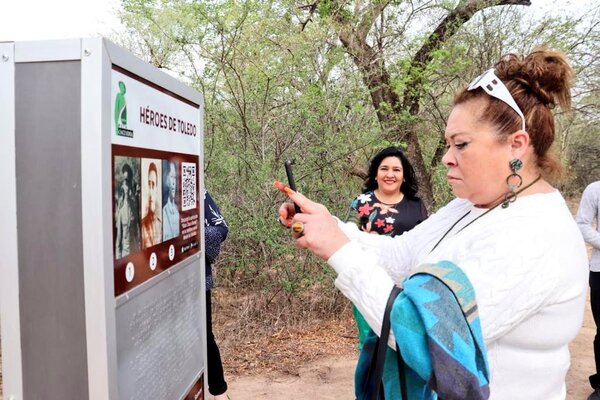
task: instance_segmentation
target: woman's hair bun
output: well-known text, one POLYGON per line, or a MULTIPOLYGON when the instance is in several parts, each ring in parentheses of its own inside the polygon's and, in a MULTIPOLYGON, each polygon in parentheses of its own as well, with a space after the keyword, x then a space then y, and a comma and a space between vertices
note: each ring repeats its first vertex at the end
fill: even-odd
POLYGON ((509 54, 501 59, 495 67, 496 74, 505 84, 511 81, 517 82, 534 95, 544 104, 552 108, 557 103, 565 110, 569 109, 571 104, 571 97, 570 90, 574 76, 574 72, 568 63, 566 58, 562 53, 546 49, 537 49, 523 59, 513 54, 509 54))

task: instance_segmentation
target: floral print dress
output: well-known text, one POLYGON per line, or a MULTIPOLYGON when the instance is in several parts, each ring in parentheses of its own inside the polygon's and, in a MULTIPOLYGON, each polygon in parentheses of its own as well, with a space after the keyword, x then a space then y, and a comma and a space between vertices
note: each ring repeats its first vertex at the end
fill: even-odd
MULTIPOLYGON (((369 233, 392 236, 399 235, 409 230, 427 218, 427 211, 422 201, 418 198, 410 199, 404 196, 401 201, 395 204, 387 204, 382 202, 378 199, 373 191, 369 191, 358 196, 352 201, 347 218, 347 222, 354 222, 361 230, 369 233)), ((352 310, 356 320, 359 337, 359 350, 361 349, 371 327, 353 304, 352 310)))
POLYGON ((427 218, 427 213, 423 203, 420 199, 410 199, 405 196, 401 201, 395 204, 387 204, 379 200, 373 191, 369 191, 358 196, 352 201, 348 215, 347 221, 356 223, 359 228, 366 232, 392 236, 400 235, 404 232, 409 230, 427 218))

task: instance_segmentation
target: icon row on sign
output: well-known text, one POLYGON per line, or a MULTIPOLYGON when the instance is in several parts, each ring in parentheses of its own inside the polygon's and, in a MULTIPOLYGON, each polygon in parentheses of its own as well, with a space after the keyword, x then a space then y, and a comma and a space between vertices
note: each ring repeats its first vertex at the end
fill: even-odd
MULTIPOLYGON (((127 263, 125 271, 125 275, 127 282, 132 282, 135 276, 135 267, 132 261, 127 263)), ((158 259, 156 253, 152 251, 148 262, 149 268, 153 271, 157 268, 158 259)), ((174 245, 169 245, 168 256, 170 261, 173 261, 175 254, 175 249, 174 245)))

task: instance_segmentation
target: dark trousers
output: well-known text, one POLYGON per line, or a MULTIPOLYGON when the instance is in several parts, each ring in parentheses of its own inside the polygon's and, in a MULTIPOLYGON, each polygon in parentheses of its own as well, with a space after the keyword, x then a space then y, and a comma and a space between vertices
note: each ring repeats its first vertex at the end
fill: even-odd
POLYGON ((212 329, 211 290, 206 290, 206 320, 207 342, 207 363, 208 385, 208 389, 211 395, 216 396, 225 393, 227 390, 227 384, 224 379, 224 375, 221 357, 212 329))
POLYGON ((590 376, 589 379, 592 388, 596 389, 600 389, 600 312, 600 272, 590 272, 590 277, 589 281, 590 287, 590 300, 592 313, 596 327, 596 334, 594 340, 594 352, 596 369, 595 374, 590 376))

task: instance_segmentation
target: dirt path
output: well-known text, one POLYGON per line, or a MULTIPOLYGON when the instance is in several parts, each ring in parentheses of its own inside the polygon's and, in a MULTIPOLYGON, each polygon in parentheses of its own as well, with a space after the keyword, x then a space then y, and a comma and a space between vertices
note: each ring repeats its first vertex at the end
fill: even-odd
POLYGON ((571 353, 571 366, 567 378, 568 400, 586 400, 591 391, 589 384, 588 377, 594 369, 593 341, 595 333, 595 325, 593 320, 589 303, 589 297, 588 295, 583 326, 579 334, 570 347, 571 353))
POLYGON ((266 399, 283 399, 287 400, 294 399, 319 399, 326 400, 353 399, 353 371, 355 364, 355 358, 348 356, 342 357, 330 356, 310 363, 301 368, 297 376, 274 374, 270 376, 248 376, 229 379, 229 394, 233 400, 240 400, 251 399, 255 400, 266 399))
MULTIPOLYGON (((234 400, 266 399, 275 400, 304 399, 326 400, 353 399, 353 375, 356 358, 356 354, 348 353, 340 355, 329 355, 321 357, 301 367, 296 375, 277 373, 255 376, 241 376, 229 377, 230 397, 234 400)), ((595 328, 588 301, 583 326, 578 336, 571 345, 571 367, 567 376, 568 400, 586 400, 590 392, 587 376, 594 367, 593 349, 592 345, 595 328)))

